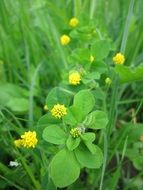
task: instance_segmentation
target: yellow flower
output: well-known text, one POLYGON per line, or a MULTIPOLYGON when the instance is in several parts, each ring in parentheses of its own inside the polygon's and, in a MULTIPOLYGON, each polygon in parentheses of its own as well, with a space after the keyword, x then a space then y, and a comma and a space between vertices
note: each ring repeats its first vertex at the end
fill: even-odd
POLYGON ((105 82, 108 86, 109 85, 113 82, 112 81, 108 76, 105 80, 105 82))
POLYGON ((44 105, 44 110, 47 111, 48 111, 48 106, 46 105, 44 105))
POLYGON ((71 136, 74 138, 76 138, 80 136, 81 135, 81 131, 77 128, 72 128, 70 131, 71 136))
POLYGON ((117 53, 113 58, 113 60, 115 64, 119 64, 122 65, 124 63, 125 59, 124 55, 120 53, 117 53))
POLYGON ((36 136, 36 132, 35 131, 31 132, 33 131, 27 131, 29 132, 25 132, 24 135, 21 135, 22 142, 22 146, 26 147, 27 148, 31 148, 29 147, 35 148, 35 144, 36 145, 38 141, 36 136))
POLYGON ((80 73, 76 71, 75 71, 69 74, 69 83, 73 85, 77 85, 80 84, 81 78, 80 73))
POLYGON ((70 38, 68 35, 62 35, 60 39, 62 45, 66 45, 69 44, 71 39, 70 38))
POLYGON ((22 146, 22 139, 19 139, 14 141, 15 146, 19 148, 20 147, 22 146))
POLYGON ((95 60, 94 56, 91 55, 90 58, 90 63, 91 63, 95 60))
POLYGON ((58 104, 54 105, 54 106, 51 111, 52 116, 56 117, 54 118, 59 118, 59 119, 65 115, 67 114, 67 109, 64 105, 58 104))
POLYGON ((71 27, 75 27, 79 24, 79 20, 78 19, 74 17, 75 18, 71 18, 69 22, 69 24, 71 27))

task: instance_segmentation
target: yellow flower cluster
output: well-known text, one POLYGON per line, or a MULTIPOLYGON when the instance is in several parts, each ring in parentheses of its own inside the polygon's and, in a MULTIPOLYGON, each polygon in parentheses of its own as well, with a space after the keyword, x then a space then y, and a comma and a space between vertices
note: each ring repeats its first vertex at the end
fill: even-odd
POLYGON ((125 59, 124 55, 120 53, 117 53, 113 58, 114 63, 117 64, 122 65, 124 63, 125 59))
POLYGON ((108 86, 109 85, 113 82, 112 81, 108 76, 105 80, 105 82, 108 86))
POLYGON ((29 132, 25 132, 22 136, 21 134, 21 139, 15 140, 14 143, 16 147, 23 147, 21 146, 28 148, 33 147, 31 148, 35 148, 35 144, 36 145, 38 141, 36 136, 36 132, 35 131, 31 132, 33 131, 27 131, 29 132))
POLYGON ((52 116, 56 117, 54 118, 59 118, 59 119, 65 115, 67 114, 67 109, 64 105, 58 104, 54 105, 54 106, 51 111, 52 116))
MULTIPOLYGON (((63 46, 68 45, 70 43, 71 39, 68 35, 64 34, 60 37, 60 41, 63 46)), ((79 22, 77 18, 73 17, 75 18, 71 18, 69 22, 69 25, 72 27, 76 27, 77 26, 79 22)))
POLYGON ((72 128, 70 131, 71 136, 74 138, 76 138, 80 136, 81 135, 81 131, 77 128, 72 128))
POLYGON ((71 18, 69 22, 69 24, 71 27, 75 27, 79 24, 79 20, 78 19, 74 17, 75 18, 71 18))
POLYGON ((64 34, 64 35, 61 36, 60 40, 62 45, 66 45, 70 43, 70 37, 69 36, 64 34))
POLYGON ((90 63, 92 63, 95 59, 93 55, 91 55, 90 58, 90 63))
POLYGON ((76 85, 80 84, 81 78, 80 73, 76 71, 75 71, 69 74, 69 83, 72 85, 76 85))

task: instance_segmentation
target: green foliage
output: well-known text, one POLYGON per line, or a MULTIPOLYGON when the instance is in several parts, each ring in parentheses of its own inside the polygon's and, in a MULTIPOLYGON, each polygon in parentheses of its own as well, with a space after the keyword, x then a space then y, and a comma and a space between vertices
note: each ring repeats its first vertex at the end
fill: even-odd
POLYGON ((55 144, 64 144, 66 139, 66 134, 60 127, 55 125, 51 125, 51 126, 46 127, 43 132, 43 139, 47 141, 48 142, 55 144))
POLYGON ((75 95, 74 99, 73 104, 75 108, 76 109, 77 109, 80 114, 82 120, 93 108, 95 103, 95 100, 93 95, 90 91, 86 90, 81 90, 80 92, 75 95))
POLYGON ((80 138, 79 137, 75 139, 70 135, 67 140, 66 144, 68 149, 71 151, 72 151, 78 147, 80 143, 80 138))
POLYGON ((94 152, 92 150, 92 154, 84 144, 82 144, 75 150, 75 154, 77 159, 81 165, 81 166, 89 168, 100 168, 102 164, 103 160, 103 155, 101 150, 98 146, 94 145, 93 145, 92 149, 95 149, 94 152))
POLYGON ((46 102, 50 110, 54 105, 59 103, 60 104, 65 104, 63 105, 68 106, 71 98, 71 95, 66 91, 63 89, 59 87, 54 87, 56 88, 53 88, 50 92, 47 97, 46 102))
POLYGON ((142 189, 143 151, 142 99, 143 61, 143 39, 142 30, 143 22, 142 15, 143 11, 142 0, 112 1, 93 1, 82 0, 67 1, 33 0, 29 1, 9 0, 0 0, 0 7, 0 90, 0 148, 1 152, 0 159, 0 189, 6 189, 55 190, 59 187, 66 187, 67 190, 108 189, 118 189, 133 190, 142 189), (36 131, 38 142, 35 149, 17 148, 14 144, 14 140, 18 139, 23 133, 30 130, 36 131), (50 113, 54 105, 59 103, 64 105, 67 109, 67 113, 64 117, 57 119, 50 113), (68 78, 71 71, 77 71, 81 76, 80 84, 75 85, 69 84, 68 78), (114 65, 112 59, 119 51, 125 55, 125 61, 124 65, 114 65), (64 33, 70 37, 70 43, 63 47, 60 42, 60 38, 64 33), (79 20, 79 24, 74 28, 69 25, 69 21, 73 16, 79 20), (69 132, 75 127, 80 136, 74 138, 69 132), (18 166, 10 166, 8 161, 18 161, 18 166), (106 85, 105 81, 108 76, 112 82, 110 85, 106 85), (42 109, 46 103, 48 110, 42 109), (95 58, 91 61, 91 55, 95 58))
POLYGON ((101 129, 105 128, 108 122, 108 118, 106 113, 102 111, 97 111, 99 110, 92 112, 86 117, 86 118, 84 122, 85 126, 92 129, 101 129))
POLYGON ((127 83, 136 81, 141 80, 143 80, 143 68, 142 64, 139 66, 134 68, 125 66, 116 66, 115 70, 117 74, 118 74, 121 81, 121 83, 127 83))
POLYGON ((69 185, 75 181, 79 176, 80 172, 80 168, 73 153, 67 150, 68 149, 64 149, 57 153, 56 155, 53 159, 50 165, 50 171, 51 177, 56 186, 60 187, 64 187, 69 185))
POLYGON ((109 53, 110 49, 110 43, 106 40, 97 40, 99 41, 94 42, 92 46, 91 47, 91 51, 94 56, 95 53, 95 59, 98 61, 103 59, 107 57, 109 53))

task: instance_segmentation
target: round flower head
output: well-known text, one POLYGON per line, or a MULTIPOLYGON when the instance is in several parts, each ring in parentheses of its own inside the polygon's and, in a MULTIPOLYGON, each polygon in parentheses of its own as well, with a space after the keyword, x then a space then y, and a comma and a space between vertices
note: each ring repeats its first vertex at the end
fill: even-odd
POLYGON ((54 105, 54 106, 51 111, 52 116, 56 117, 54 118, 59 118, 59 119, 63 117, 63 116, 67 114, 67 109, 64 105, 58 104, 54 105))
POLYGON ((62 35, 60 39, 60 41, 62 45, 66 45, 70 43, 70 37, 67 35, 62 35))
POLYGON ((117 64, 122 65, 124 63, 125 59, 124 55, 120 53, 117 53, 113 58, 114 63, 117 64))
POLYGON ((75 71, 69 74, 69 83, 72 85, 76 85, 80 84, 81 78, 80 73, 76 71, 75 71))
POLYGON ((76 138, 80 136, 81 135, 81 131, 77 128, 72 128, 70 131, 71 136, 74 138, 76 138))
POLYGON ((69 22, 69 24, 71 27, 75 27, 79 24, 79 20, 78 19, 74 17, 75 18, 71 18, 69 22))
POLYGON ((29 132, 25 132, 24 135, 21 135, 22 142, 22 146, 26 147, 27 148, 31 148, 29 147, 35 148, 35 144, 36 145, 38 141, 36 136, 36 132, 35 131, 31 132, 33 131, 27 131, 29 132))
POLYGON ((90 58, 90 63, 91 63, 95 60, 94 56, 91 55, 90 58))
POLYGON ((109 85, 113 82, 112 81, 108 76, 105 80, 105 82, 108 86, 109 85))
POLYGON ((21 147, 23 143, 22 139, 18 139, 14 141, 15 146, 19 148, 20 147, 21 147))

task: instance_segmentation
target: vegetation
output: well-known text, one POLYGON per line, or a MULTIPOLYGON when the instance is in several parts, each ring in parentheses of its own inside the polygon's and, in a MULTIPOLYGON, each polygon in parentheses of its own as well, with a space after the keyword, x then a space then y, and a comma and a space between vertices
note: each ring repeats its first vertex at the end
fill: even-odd
POLYGON ((58 189, 77 190, 121 190, 143 190, 143 115, 142 111, 143 97, 142 86, 143 74, 143 34, 142 30, 143 22, 143 11, 142 0, 119 0, 115 1, 111 0, 81 0, 52 0, 23 0, 0 0, 0 7, 0 129, 0 190, 54 190, 58 189))

